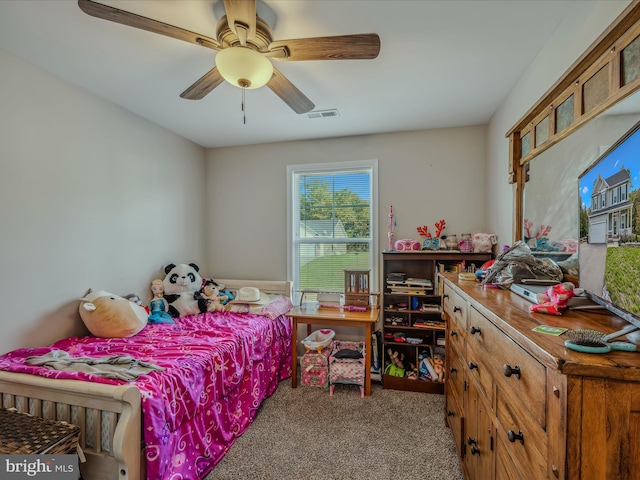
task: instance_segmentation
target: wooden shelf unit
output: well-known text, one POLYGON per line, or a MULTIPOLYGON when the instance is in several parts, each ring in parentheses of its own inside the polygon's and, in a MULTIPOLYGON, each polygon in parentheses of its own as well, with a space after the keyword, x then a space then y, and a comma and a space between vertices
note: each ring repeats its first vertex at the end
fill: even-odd
MULTIPOLYGON (((383 356, 383 373, 390 361, 388 350, 396 351, 404 356, 405 371, 409 372, 411 368, 410 364, 419 365, 419 356, 422 351, 430 351, 434 348, 444 350, 446 359, 446 344, 438 344, 438 340, 445 341, 445 323, 442 318, 441 301, 441 290, 437 273, 440 269, 449 270, 462 264, 466 267, 477 268, 491 258, 491 253, 462 253, 458 251, 438 250, 440 251, 383 252, 382 332, 383 356), (386 281, 390 273, 403 273, 409 278, 418 278, 430 280, 432 284, 432 289, 421 292, 423 288, 419 287, 406 293, 391 291, 386 281), (421 339, 421 343, 415 344, 396 341, 389 337, 395 334, 403 334, 407 337, 421 339), (424 305, 432 306, 423 310, 424 305)), ((384 388, 443 394, 445 383, 382 374, 384 388)))

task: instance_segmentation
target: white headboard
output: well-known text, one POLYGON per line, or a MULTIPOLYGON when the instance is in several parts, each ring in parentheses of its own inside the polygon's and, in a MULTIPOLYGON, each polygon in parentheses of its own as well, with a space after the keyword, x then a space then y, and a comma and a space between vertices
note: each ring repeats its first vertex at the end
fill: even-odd
POLYGON ((222 279, 213 279, 217 284, 222 284, 234 294, 242 287, 255 287, 265 294, 286 296, 290 298, 292 291, 292 282, 288 281, 274 281, 252 280, 222 279))

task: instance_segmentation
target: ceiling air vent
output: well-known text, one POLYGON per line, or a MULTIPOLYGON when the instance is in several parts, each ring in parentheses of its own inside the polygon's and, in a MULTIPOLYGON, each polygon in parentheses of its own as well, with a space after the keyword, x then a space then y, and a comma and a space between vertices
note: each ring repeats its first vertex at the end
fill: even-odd
POLYGON ((320 118, 335 117, 339 115, 337 109, 331 109, 329 110, 325 110, 308 112, 307 114, 308 118, 320 118))

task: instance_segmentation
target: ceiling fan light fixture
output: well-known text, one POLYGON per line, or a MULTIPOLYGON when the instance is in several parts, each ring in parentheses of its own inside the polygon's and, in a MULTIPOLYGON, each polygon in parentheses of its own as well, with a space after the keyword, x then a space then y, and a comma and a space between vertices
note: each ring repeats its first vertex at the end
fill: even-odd
POLYGON ((223 78, 229 83, 239 88, 255 89, 264 86, 271 78, 273 74, 273 65, 268 59, 259 53, 247 47, 229 47, 216 53, 216 67, 223 78))

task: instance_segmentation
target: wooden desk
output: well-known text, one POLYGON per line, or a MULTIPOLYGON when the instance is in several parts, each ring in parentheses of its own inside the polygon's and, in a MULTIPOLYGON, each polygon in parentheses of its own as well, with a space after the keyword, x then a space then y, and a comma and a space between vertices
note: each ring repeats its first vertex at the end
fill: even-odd
POLYGON ((311 325, 334 326, 354 327, 365 328, 365 395, 369 396, 371 392, 370 378, 371 360, 371 342, 373 330, 373 326, 376 322, 378 318, 379 312, 379 308, 373 308, 364 312, 333 308, 319 308, 316 306, 305 306, 299 307, 295 307, 286 315, 292 318, 293 322, 292 354, 292 388, 297 388, 297 333, 298 323, 307 324, 307 335, 311 334, 311 325))

